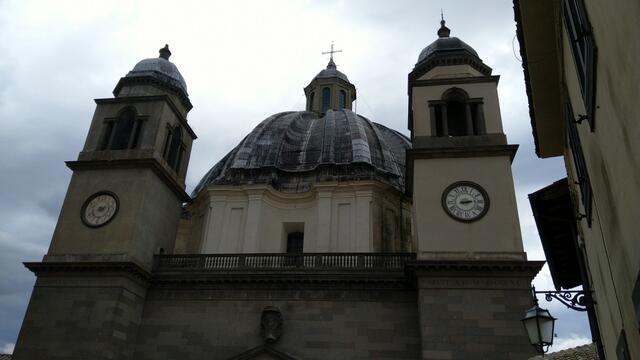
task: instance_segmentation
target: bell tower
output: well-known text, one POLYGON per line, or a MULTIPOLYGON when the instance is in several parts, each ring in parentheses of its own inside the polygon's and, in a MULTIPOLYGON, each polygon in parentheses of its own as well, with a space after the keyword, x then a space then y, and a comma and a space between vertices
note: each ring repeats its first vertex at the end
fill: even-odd
POLYGON ((421 52, 417 63, 409 75, 409 125, 413 147, 408 156, 408 188, 414 200, 415 220, 419 259, 524 259, 511 167, 518 146, 508 144, 502 126, 497 90, 499 76, 492 75, 492 69, 483 63, 474 49, 457 37, 450 37, 450 31, 442 20, 437 39, 421 52))
POLYGON ((96 99, 96 108, 84 146, 77 159, 66 163, 73 173, 48 252, 41 262, 24 264, 37 275, 37 279, 14 352, 14 359, 39 359, 47 357, 78 360, 90 357, 105 359, 132 359, 153 263, 153 254, 173 251, 183 203, 191 199, 185 192, 185 178, 192 142, 196 137, 185 118, 192 107, 188 97, 186 83, 177 68, 169 59, 171 53, 166 45, 158 58, 143 59, 116 85, 113 98, 96 99))
POLYGON ((501 359, 528 358, 534 354, 520 321, 523 313, 532 304, 531 281, 544 263, 526 261, 521 238, 511 166, 518 146, 508 144, 502 126, 497 90, 499 76, 492 75, 492 69, 484 63, 473 48, 458 38, 450 36, 450 30, 442 19, 437 38, 420 53, 418 61, 408 77, 409 112, 408 125, 411 132, 412 149, 407 152, 407 190, 413 201, 417 260, 413 266, 417 286, 423 359, 501 359))
POLYGON ((116 85, 113 98, 95 100, 97 105, 85 144, 76 161, 67 162, 67 166, 74 171, 46 260, 79 255, 99 260, 131 261, 144 267, 150 266, 155 252, 172 250, 182 205, 189 197, 183 189, 192 142, 196 137, 186 120, 186 115, 192 107, 188 97, 186 84, 176 66, 168 60, 171 53, 166 45, 160 52, 160 57, 142 60, 116 85))

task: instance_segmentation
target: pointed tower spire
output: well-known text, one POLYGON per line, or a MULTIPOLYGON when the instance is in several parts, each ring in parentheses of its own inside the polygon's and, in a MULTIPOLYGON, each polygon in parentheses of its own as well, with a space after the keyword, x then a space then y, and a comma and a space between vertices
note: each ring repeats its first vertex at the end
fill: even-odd
POLYGON ((441 10, 441 23, 440 21, 441 26, 437 33, 440 38, 447 37, 447 39, 450 35, 450 30, 449 28, 445 26, 445 22, 442 9, 441 10))

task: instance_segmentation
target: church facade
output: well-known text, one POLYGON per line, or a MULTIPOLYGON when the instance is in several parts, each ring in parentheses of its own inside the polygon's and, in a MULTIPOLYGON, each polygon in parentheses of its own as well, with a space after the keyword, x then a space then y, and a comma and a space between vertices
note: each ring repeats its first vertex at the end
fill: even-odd
POLYGON ((113 98, 99 99, 84 147, 77 160, 66 163, 74 171, 48 253, 41 262, 24 264, 38 276, 14 353, 14 359, 433 359, 526 359, 535 354, 519 320, 533 302, 530 284, 543 262, 528 261, 522 247, 511 167, 518 145, 509 145, 502 128, 497 92, 498 78, 470 45, 451 35, 443 20, 436 40, 422 51, 408 78, 409 138, 352 111, 357 89, 331 60, 305 87, 306 111, 288 111, 269 116, 205 174, 191 195, 185 193, 185 175, 195 134, 186 118, 191 107, 186 84, 165 46, 158 57, 140 61, 116 86, 113 98))

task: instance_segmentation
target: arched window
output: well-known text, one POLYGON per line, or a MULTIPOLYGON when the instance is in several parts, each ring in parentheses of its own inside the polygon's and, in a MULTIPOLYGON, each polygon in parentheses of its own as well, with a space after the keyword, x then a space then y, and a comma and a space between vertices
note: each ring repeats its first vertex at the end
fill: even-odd
POLYGON ((102 139, 99 148, 103 150, 107 149, 112 150, 131 149, 136 147, 141 130, 142 122, 137 119, 135 107, 128 107, 121 111, 119 115, 116 119, 105 122, 102 139))
POLYGON ((171 129, 167 137, 167 143, 165 146, 165 157, 168 164, 178 173, 180 168, 180 165, 184 151, 182 144, 182 132, 179 126, 177 126, 171 129))
POLYGON ((339 93, 339 109, 344 109, 346 106, 346 101, 347 95, 345 91, 344 90, 340 90, 339 93))
POLYGON ((313 92, 309 95, 308 106, 308 111, 313 111, 313 106, 315 94, 315 92, 313 92))
POLYGON ((121 113, 115 125, 115 131, 111 143, 110 149, 116 150, 125 149, 129 148, 130 139, 134 128, 135 122, 135 112, 132 107, 128 107, 121 113))
POLYGON ((432 128, 436 136, 467 136, 485 134, 484 117, 482 110, 482 99, 470 99, 464 90, 457 88, 453 88, 446 91, 443 95, 441 101, 435 101, 430 103, 432 117, 432 128))
POLYGON ((322 89, 322 103, 321 112, 324 113, 330 108, 331 98, 331 92, 330 88, 326 87, 322 89))
POLYGON ((446 111, 447 117, 446 117, 448 132, 448 136, 460 136, 471 135, 468 131, 467 127, 466 114, 467 99, 466 94, 456 89, 448 93, 444 100, 446 101, 446 111))

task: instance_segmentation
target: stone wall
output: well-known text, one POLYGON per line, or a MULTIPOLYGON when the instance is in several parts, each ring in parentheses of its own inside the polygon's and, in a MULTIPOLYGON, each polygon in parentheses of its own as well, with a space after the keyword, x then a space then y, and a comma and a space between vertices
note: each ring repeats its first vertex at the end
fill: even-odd
POLYGON ((125 277, 78 277, 40 277, 36 282, 13 355, 13 360, 43 360, 132 359, 133 352, 144 303, 144 289, 135 282, 125 277))
POLYGON ((231 359, 482 359, 503 360, 525 359, 534 355, 520 321, 524 313, 532 304, 530 281, 543 262, 503 261, 422 261, 386 256, 387 265, 374 266, 362 259, 360 266, 306 267, 286 263, 265 262, 253 267, 250 262, 234 267, 197 267, 202 261, 163 263, 157 258, 155 270, 150 273, 130 262, 48 262, 26 264, 38 277, 14 354, 16 360, 49 359, 121 359, 152 360, 231 359), (269 323, 264 322, 265 309, 276 309, 277 319, 269 323), (276 341, 268 341, 262 329, 271 329, 276 341))
POLYGON ((135 359, 227 359, 264 344, 260 334, 260 322, 263 309, 268 306, 274 306, 280 309, 283 320, 283 335, 272 347, 299 359, 420 359, 420 341, 416 292, 409 289, 363 289, 353 288, 316 289, 297 285, 277 288, 244 289, 233 286, 219 286, 212 288, 155 288, 150 291, 146 303, 135 355, 135 359))

